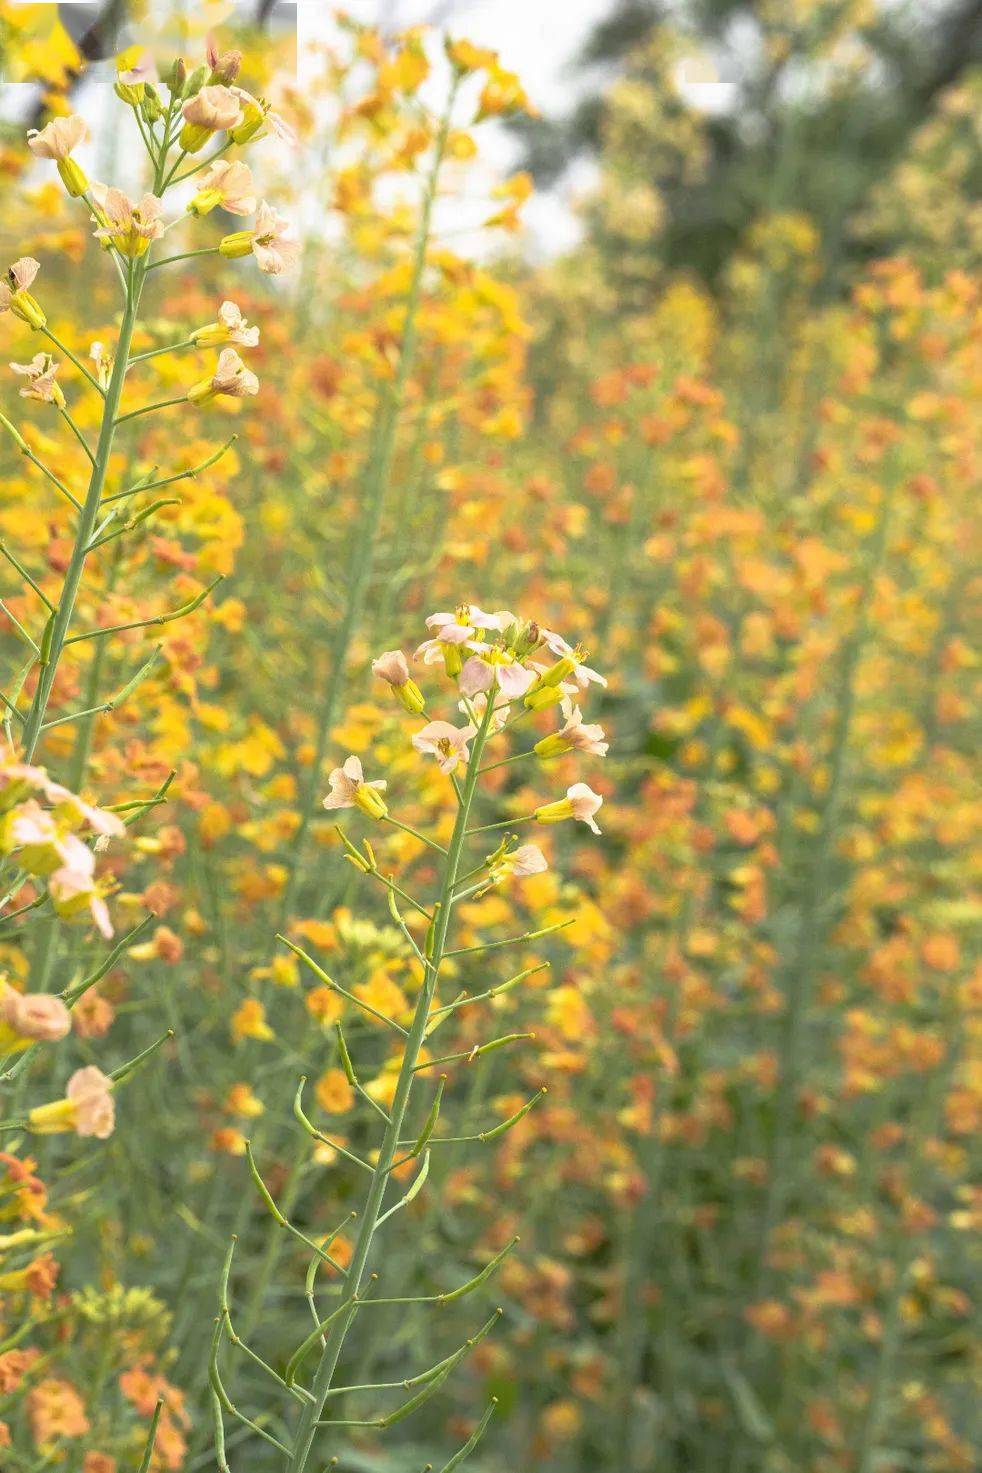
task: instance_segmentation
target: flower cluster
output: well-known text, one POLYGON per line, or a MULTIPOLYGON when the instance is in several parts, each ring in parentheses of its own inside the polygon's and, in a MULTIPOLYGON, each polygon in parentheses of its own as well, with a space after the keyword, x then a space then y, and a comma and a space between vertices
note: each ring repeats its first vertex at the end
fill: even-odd
MULTIPOLYGON (((514 758, 535 756, 544 761, 574 751, 604 757, 609 747, 598 724, 585 724, 575 700, 592 684, 606 687, 606 679, 585 663, 586 653, 555 632, 503 610, 488 614, 476 605, 462 604, 452 612, 437 612, 425 619, 430 635, 415 651, 414 659, 424 665, 440 664, 456 689, 462 724, 440 719, 429 720, 411 737, 415 751, 434 758, 441 772, 451 776, 465 769, 471 760, 471 744, 480 731, 483 742, 539 712, 560 707, 563 725, 514 758)), ((360 759, 353 755, 329 775, 331 791, 322 804, 328 810, 357 806, 371 818, 386 819, 385 780, 365 781, 360 759)), ((595 815, 604 800, 584 782, 571 784, 564 798, 537 807, 525 820, 547 825, 574 818, 600 834, 595 815)), ((381 653, 371 664, 376 677, 385 682, 410 714, 426 717, 426 701, 412 676, 406 655, 399 649, 381 653)), ((497 861, 497 874, 536 872, 535 846, 523 846, 522 860, 497 861)))
POLYGON ((106 938, 113 936, 103 885, 96 874, 97 854, 114 839, 126 834, 124 822, 115 814, 92 805, 48 777, 44 769, 18 762, 9 751, 0 754, 0 855, 12 862, 47 894, 55 914, 65 919, 89 917, 106 938))

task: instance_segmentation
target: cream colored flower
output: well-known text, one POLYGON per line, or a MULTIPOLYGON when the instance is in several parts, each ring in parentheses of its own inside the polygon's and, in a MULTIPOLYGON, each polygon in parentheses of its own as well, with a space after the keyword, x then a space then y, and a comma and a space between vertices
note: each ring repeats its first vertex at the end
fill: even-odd
POLYGON ((10 368, 19 375, 28 379, 27 385, 19 390, 20 396, 62 407, 65 403, 64 395, 56 380, 56 375, 60 365, 48 353, 40 352, 27 364, 10 363, 10 368))
POLYGON ((259 378, 245 365, 237 352, 231 348, 225 348, 220 355, 215 373, 211 377, 192 387, 187 396, 191 402, 201 403, 222 394, 238 398, 258 394, 259 378))
POLYGON ((542 758, 554 757, 573 750, 604 757, 609 749, 603 728, 599 725, 583 723, 581 710, 565 697, 562 706, 565 722, 562 728, 534 744, 534 750, 542 758))
POLYGON ((492 867, 492 877, 496 882, 512 876, 519 878, 545 872, 548 868, 548 862, 537 845, 525 844, 502 856, 492 867))
POLYGON ((196 345, 200 347, 216 346, 228 342, 233 342, 246 347, 254 347, 259 343, 260 331, 258 327, 249 325, 237 305, 233 301, 225 300, 219 309, 217 321, 195 330, 191 335, 196 345))
POLYGON ((100 184, 93 184, 93 193, 102 215, 100 226, 95 232, 96 238, 111 243, 120 254, 128 258, 137 258, 145 254, 153 240, 161 237, 164 231, 161 201, 152 194, 146 192, 138 202, 133 202, 120 190, 114 187, 107 188, 100 184))
POLYGON ((28 146, 35 156, 59 162, 66 160, 77 146, 90 137, 88 125, 81 116, 74 114, 67 117, 56 117, 40 130, 32 129, 27 134, 28 146))
POLYGON ((40 264, 34 258, 27 257, 16 260, 8 269, 4 278, 0 278, 0 313, 8 310, 36 329, 44 327, 46 322, 45 315, 29 290, 40 269, 40 264))
POLYGON ((80 1136, 106 1139, 112 1134, 115 1123, 115 1108, 111 1093, 113 1086, 112 1080, 95 1066, 87 1066, 76 1071, 69 1079, 64 1098, 33 1109, 28 1116, 29 1129, 36 1134, 51 1134, 73 1131, 80 1136))
POLYGON ((360 758, 351 754, 340 767, 333 769, 329 776, 330 794, 322 800, 322 806, 328 811, 355 806, 361 808, 369 817, 380 818, 386 815, 387 807, 380 795, 388 786, 385 780, 365 781, 360 758))
POLYGON ((466 763, 470 756, 468 744, 477 730, 470 724, 458 729, 446 721, 429 722, 420 732, 413 735, 412 744, 419 753, 435 755, 441 771, 449 774, 454 772, 461 763, 466 763))
POLYGON ((22 1044, 34 1041, 53 1042, 65 1037, 71 1031, 71 1016, 62 999, 49 994, 24 994, 13 988, 6 988, 0 995, 0 1020, 22 1044))
POLYGON ((375 675, 390 685, 407 711, 413 714, 419 714, 425 708, 425 701, 418 687, 411 677, 405 655, 401 650, 386 651, 372 662, 372 670, 375 675))
POLYGON ((560 822, 570 818, 585 823, 594 833, 600 835, 601 831, 593 816, 603 804, 603 798, 584 783, 577 783, 568 788, 566 798, 537 808, 532 815, 536 822, 548 824, 560 822))
MULTIPOLYGON (((198 93, 183 104, 182 113, 186 123, 195 129, 203 129, 207 133, 226 131, 232 128, 242 119, 242 108, 238 96, 228 87, 221 84, 205 85, 198 93)), ((181 146, 185 148, 184 138, 185 128, 181 137, 181 146)))
POLYGON ((242 215, 252 214, 257 209, 257 199, 252 173, 248 165, 239 160, 232 161, 220 159, 213 162, 201 177, 197 190, 188 207, 190 213, 202 215, 219 206, 231 214, 242 215))
POLYGON ((296 264, 300 253, 300 243, 292 236, 290 223, 282 217, 267 203, 263 201, 258 208, 254 229, 234 232, 220 240, 219 249, 223 256, 232 259, 253 254, 260 269, 266 274, 277 275, 296 264))
POLYGON ((290 234, 291 227, 289 222, 267 203, 263 202, 259 207, 253 232, 252 250, 259 268, 267 274, 276 275, 293 266, 299 258, 299 244, 290 234))

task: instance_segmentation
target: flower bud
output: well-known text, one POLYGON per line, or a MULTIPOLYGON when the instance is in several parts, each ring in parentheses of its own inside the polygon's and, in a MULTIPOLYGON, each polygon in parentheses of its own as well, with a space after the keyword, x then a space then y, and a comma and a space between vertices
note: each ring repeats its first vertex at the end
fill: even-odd
POLYGON ((253 231, 244 230, 231 233, 222 238, 219 244, 219 251, 226 258, 233 259, 249 255, 252 251, 253 231))
POLYGON ((167 84, 170 90, 175 93, 182 93, 188 77, 186 64, 183 58, 179 56, 174 60, 167 79, 167 84))
POLYGON ((573 742, 557 732, 548 735, 534 744, 533 750, 541 759, 546 760, 565 754, 573 749, 573 742))
POLYGON ((228 85, 234 82, 238 76, 241 69, 243 57, 240 50, 231 50, 215 58, 208 80, 209 85, 219 84, 228 85))
POLYGON ((78 163, 70 156, 63 159, 58 160, 56 166, 67 191, 71 197, 76 198, 83 196, 88 188, 88 181, 84 172, 78 163))
POLYGON ((179 143, 182 150, 189 155, 199 152, 213 135, 211 130, 199 124, 186 123, 179 136, 179 143))
POLYGON ((186 100, 196 95, 207 82, 208 78, 208 68, 202 65, 197 68, 187 77, 182 90, 182 97, 186 100))
POLYGON ((208 214, 222 202, 222 195, 220 190, 216 188, 206 188, 198 191, 187 205, 188 213, 200 217, 208 214))
POLYGON ((358 785, 353 795, 354 804, 358 807, 371 819, 379 820, 387 816, 388 811, 387 806, 379 791, 368 784, 363 783, 358 785))
POLYGON ((146 83, 142 81, 130 82, 124 82, 117 80, 114 85, 114 91, 121 100, 129 106, 136 107, 142 103, 146 87, 146 83))
POLYGON ((237 144, 241 145, 253 139, 263 126, 265 121, 265 114, 261 106, 257 102, 253 101, 243 106, 243 115, 241 121, 229 131, 229 137, 237 144))
POLYGON ((562 699, 562 692, 554 686, 548 685, 537 685, 524 697, 524 705, 531 710, 543 710, 560 703, 562 699))
POLYGON ((46 316, 40 305, 31 293, 22 289, 13 292, 10 298, 9 309, 19 318, 35 330, 43 329, 46 325, 46 316))
POLYGON ((146 84, 145 91, 141 106, 141 112, 146 122, 151 124, 159 120, 165 114, 160 97, 155 88, 152 84, 146 84))
POLYGON ((411 714, 421 714, 425 708, 425 699, 417 684, 410 678, 405 684, 393 688, 395 693, 406 710, 411 714))

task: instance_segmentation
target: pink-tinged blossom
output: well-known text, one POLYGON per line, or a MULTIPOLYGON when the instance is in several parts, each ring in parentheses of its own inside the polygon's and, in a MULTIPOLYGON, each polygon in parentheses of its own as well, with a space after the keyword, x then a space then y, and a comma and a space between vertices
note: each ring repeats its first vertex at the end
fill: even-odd
POLYGON ((386 682, 393 690, 406 710, 413 714, 420 714, 426 705, 421 692, 411 677, 406 657, 401 650, 385 651, 372 662, 372 671, 380 679, 386 682))
POLYGON ((65 866, 52 873, 48 879, 48 892, 57 915, 64 919, 77 919, 87 912, 100 932, 107 940, 112 938, 113 930, 107 906, 88 869, 65 866))
POLYGON ((10 368, 17 374, 29 380, 25 386, 19 390, 20 396, 62 407, 65 402, 64 395, 56 378, 60 365, 47 352, 37 353, 29 364, 9 363, 10 368))
POLYGON ((49 994, 27 994, 19 992, 13 988, 6 988, 0 995, 0 1017, 17 1039, 40 1042, 54 1042, 63 1038, 71 1031, 71 1016, 64 1002, 59 998, 49 994))
POLYGON ((568 819, 573 819, 585 823, 594 833, 600 835, 601 831, 593 816, 603 804, 602 796, 594 792, 587 784, 581 782, 572 785, 567 790, 566 798, 537 808, 532 815, 536 822, 547 824, 561 822, 568 819))
POLYGON ((74 1072, 68 1080, 65 1097, 33 1109, 29 1112, 28 1125, 32 1133, 44 1135, 73 1131, 80 1136, 106 1140, 112 1133, 115 1123, 115 1110, 112 1096, 113 1080, 95 1066, 86 1066, 74 1072))
POLYGON ((535 743, 534 750, 541 758, 554 757, 573 750, 602 757, 606 755, 609 748, 603 728, 598 724, 583 723, 581 710, 566 698, 562 703, 565 723, 559 730, 535 743))
POLYGON ((131 201, 121 190, 96 183, 91 188, 102 216, 99 227, 95 232, 96 238, 111 243, 119 253, 128 258, 137 258, 146 253, 152 241, 161 237, 165 231, 161 217, 162 205, 158 197, 146 192, 138 202, 131 201))
POLYGON ((219 395, 240 398, 257 394, 259 389, 259 380, 255 373, 248 369, 234 348, 226 348, 221 353, 213 376, 193 386, 187 393, 187 398, 193 403, 200 404, 208 401, 219 395))
POLYGON ((476 728, 469 724, 460 729, 447 722, 438 720, 429 723, 419 732, 413 735, 412 744, 418 752, 435 756, 441 771, 448 774, 453 773, 461 763, 466 763, 470 756, 468 744, 476 733, 476 728))
POLYGON ((33 129, 28 131, 27 140, 29 149, 38 157, 60 162, 66 160, 77 146, 89 138, 89 127, 81 116, 73 114, 67 117, 56 117, 40 130, 33 129))
POLYGON ((524 844, 505 855, 495 868, 506 874, 520 878, 545 872, 548 868, 548 862, 539 847, 534 844, 524 844))
POLYGON ((590 682, 596 683, 603 687, 607 686, 607 679, 591 668, 581 663, 582 651, 571 646, 558 633, 545 629, 541 629, 541 636, 548 649, 564 664, 569 664, 569 671, 581 689, 585 689, 590 682))
POLYGON ((230 342, 246 347, 254 347, 259 343, 260 329, 256 326, 250 326, 234 302, 227 300, 222 303, 218 313, 217 321, 193 331, 191 336, 196 345, 200 347, 217 346, 223 343, 230 342))
POLYGON ((226 348, 220 355, 216 371, 212 379, 212 386, 217 393, 237 397, 243 397, 257 394, 259 387, 258 377, 246 367, 238 353, 233 348, 226 348))
POLYGON ((14 262, 0 280, 0 313, 10 311, 36 330, 44 327, 46 322, 45 315, 29 290, 40 269, 40 265, 34 258, 24 257, 14 262))
POLYGON ((509 701, 518 698, 526 693, 537 678, 535 672, 506 656, 502 658, 496 647, 489 647, 487 657, 480 654, 472 655, 463 665, 459 679, 459 686, 463 695, 472 696, 496 686, 509 701))
POLYGON ((237 215, 250 215, 257 209, 257 197, 252 173, 248 165, 240 160, 216 159, 202 174, 195 194, 189 206, 191 213, 202 215, 219 205, 229 213, 237 215))
POLYGON ((76 1071, 69 1079, 66 1091, 67 1098, 71 1101, 75 1111, 75 1130, 78 1135, 100 1139, 106 1139, 112 1134, 115 1122, 114 1102, 111 1095, 112 1080, 95 1066, 87 1066, 76 1071))
POLYGON ((299 141, 295 132, 281 115, 273 109, 265 99, 256 97, 241 87, 233 87, 232 90, 242 105, 243 113, 241 121, 231 132, 235 142, 244 143, 266 131, 278 140, 294 148, 298 146, 299 141))
POLYGON ((385 816, 387 808, 380 794, 385 791, 387 784, 385 780, 374 780, 370 782, 365 780, 361 760, 355 755, 350 755, 340 767, 333 769, 329 776, 330 794, 322 800, 322 806, 328 811, 355 806, 361 808, 369 817, 380 818, 385 816))
POLYGON ((236 91, 222 84, 213 84, 202 87, 200 91, 182 105, 182 114, 186 123, 209 132, 228 131, 242 119, 242 106, 236 91))
POLYGON ((264 201, 259 207, 252 235, 252 251, 260 270, 267 274, 278 275, 294 266, 299 259, 300 249, 299 243, 292 235, 290 222, 264 201))

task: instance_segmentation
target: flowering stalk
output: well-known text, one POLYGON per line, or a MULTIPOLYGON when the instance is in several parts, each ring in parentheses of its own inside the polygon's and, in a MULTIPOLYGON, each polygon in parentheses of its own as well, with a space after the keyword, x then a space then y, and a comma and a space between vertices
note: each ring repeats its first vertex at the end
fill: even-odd
MULTIPOLYGON (((504 942, 452 950, 449 939, 455 906, 516 877, 542 872, 547 861, 535 844, 514 846, 509 837, 476 865, 467 848, 486 828, 470 824, 482 775, 496 765, 482 762, 488 745, 508 732, 511 700, 527 700, 535 711, 537 691, 553 689, 557 701, 601 678, 557 635, 507 613, 487 614, 472 605, 430 616, 431 637, 415 653, 426 664, 441 664, 469 721, 462 727, 432 719, 413 735, 411 745, 449 777, 457 807, 452 835, 446 847, 418 834, 439 856, 439 889, 431 902, 421 903, 381 869, 367 840, 362 851, 342 834, 347 856, 356 869, 385 888, 390 913, 420 967, 419 989, 408 1028, 365 1004, 367 1011, 398 1034, 402 1053, 388 1111, 366 1096, 386 1123, 371 1164, 315 1129, 303 1113, 299 1091, 294 1113, 306 1132, 329 1145, 369 1176, 351 1259, 344 1270, 343 1302, 321 1321, 312 1298, 312 1278, 324 1250, 313 1260, 307 1286, 317 1326, 291 1357, 283 1377, 271 1374, 303 1403, 291 1448, 277 1441, 290 1473, 306 1473, 320 1428, 333 1425, 384 1426, 415 1409, 423 1393, 388 1414, 355 1424, 323 1418, 328 1398, 344 1391, 333 1384, 345 1342, 360 1311, 381 1305, 441 1302, 460 1297, 486 1281, 513 1243, 461 1288, 421 1299, 365 1297, 372 1253, 380 1225, 414 1198, 427 1180, 430 1153, 439 1147, 495 1139, 523 1119, 545 1091, 540 1090, 510 1118, 476 1134, 446 1135, 438 1131, 445 1082, 441 1080, 421 1130, 406 1134, 414 1082, 424 1067, 480 1057, 531 1036, 517 1033, 421 1062, 425 1040, 462 1005, 492 998, 540 968, 527 968, 501 985, 441 1006, 436 997, 446 959, 472 951, 492 950, 504 942), (386 1191, 395 1168, 419 1160, 421 1167, 404 1197, 386 1208, 386 1191), (301 1389, 297 1376, 315 1349, 319 1354, 310 1387, 301 1389), (422 946, 412 931, 420 916, 427 924, 422 946), (542 663, 543 653, 559 656, 551 666, 542 663), (404 920, 398 902, 411 907, 404 920)), ((384 780, 366 779, 360 760, 353 755, 331 773, 325 809, 357 808, 369 821, 415 831, 390 816, 384 780)), ((220 1468, 224 1469, 224 1413, 232 1414, 268 1441, 274 1440, 234 1407, 222 1382, 219 1358, 225 1332, 236 1346, 242 1343, 231 1329, 226 1267, 220 1320, 212 1350, 211 1376, 220 1468)), ((602 799, 583 784, 574 784, 566 800, 537 807, 526 820, 547 824, 576 818, 598 832, 594 817, 602 799)), ((373 666, 407 711, 420 720, 426 715, 402 652, 388 651, 373 666)), ((249 1147, 250 1169, 264 1202, 279 1225, 304 1238, 264 1187, 249 1147)), ((357 1004, 356 995, 334 983, 301 948, 286 942, 323 982, 357 1004)), ((339 1030, 339 1049, 349 1084, 362 1095, 348 1049, 339 1030)), ((460 1351, 439 1366, 447 1370, 466 1352, 460 1351)), ((592 749, 601 756, 607 749, 594 735, 592 749)), ((392 1389, 365 1384, 359 1391, 392 1389)), ((433 1377, 427 1395, 440 1383, 433 1377)))

